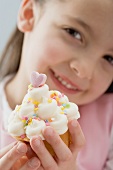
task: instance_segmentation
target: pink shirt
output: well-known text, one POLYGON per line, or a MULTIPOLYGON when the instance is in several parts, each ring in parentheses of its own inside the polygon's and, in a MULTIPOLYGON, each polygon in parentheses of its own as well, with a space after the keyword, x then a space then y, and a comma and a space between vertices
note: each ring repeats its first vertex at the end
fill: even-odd
MULTIPOLYGON (((79 108, 81 115, 81 119, 80 117, 79 122, 81 126, 84 133, 86 139, 86 143, 85 147, 81 150, 78 156, 78 170, 113 170, 113 94, 105 94, 97 100, 87 105, 83 106, 79 108)), ((0 135, 1 148, 15 140, 7 134, 7 124, 8 116, 11 112, 11 110, 8 104, 4 91, 4 85, 8 80, 11 77, 7 77, 1 84, 0 87, 0 112, 1 116, 0 123, 1 128, 0 135)))

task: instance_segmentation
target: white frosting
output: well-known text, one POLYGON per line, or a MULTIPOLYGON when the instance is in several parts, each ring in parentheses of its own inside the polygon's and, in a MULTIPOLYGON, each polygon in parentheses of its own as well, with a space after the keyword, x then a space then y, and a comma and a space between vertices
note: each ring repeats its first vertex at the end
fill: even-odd
POLYGON ((13 111, 12 112, 9 116, 8 120, 8 124, 10 124, 11 120, 12 122, 16 114, 16 111, 15 110, 13 111))
POLYGON ((34 115, 34 104, 30 103, 23 103, 21 106, 21 107, 18 114, 20 118, 27 117, 29 118, 32 117, 33 113, 34 115))
POLYGON ((60 102, 65 103, 69 102, 68 97, 65 95, 56 90, 50 90, 49 92, 49 96, 51 96, 51 94, 55 92, 58 96, 61 96, 59 99, 60 102))
MULTIPOLYGON (((12 121, 9 122, 8 131, 12 136, 20 136, 24 134, 25 134, 24 124, 19 117, 15 115, 12 120, 12 121)), ((15 113, 11 114, 14 115, 14 114, 15 113)))
POLYGON ((42 139, 44 139, 42 133, 42 131, 46 126, 45 122, 42 120, 40 121, 33 119, 31 124, 30 125, 26 127, 26 133, 28 138, 31 139, 32 137, 37 135, 38 136, 42 137, 42 139))
POLYGON ((59 135, 63 134, 68 130, 68 126, 67 125, 68 121, 66 116, 62 114, 57 114, 57 116, 52 120, 54 121, 50 122, 50 126, 52 126, 56 131, 59 135))
POLYGON ((32 90, 28 90, 28 95, 27 96, 28 98, 32 98, 35 102, 36 99, 38 102, 42 102, 43 96, 46 97, 48 95, 48 91, 49 89, 48 85, 45 84, 44 86, 37 88, 33 88, 32 90))
POLYGON ((81 118, 80 117, 80 113, 79 115, 78 107, 75 103, 69 102, 70 103, 66 103, 70 105, 70 107, 69 108, 65 108, 64 111, 66 113, 68 120, 75 119, 81 118))
POLYGON ((64 95, 58 91, 53 90, 49 91, 49 87, 46 84, 42 86, 37 88, 32 87, 32 85, 29 87, 28 92, 25 96, 23 100, 22 105, 16 107, 15 109, 10 116, 9 119, 8 131, 11 135, 16 136, 20 136, 26 133, 26 137, 31 138, 36 135, 41 136, 43 140, 44 138, 42 134, 42 129, 43 129, 47 126, 52 126, 59 135, 64 134, 68 129, 68 120, 73 119, 78 119, 80 116, 77 105, 73 103, 69 102, 68 97, 64 95))
POLYGON ((49 103, 48 99, 49 100, 48 98, 44 98, 43 102, 40 104, 39 104, 38 108, 39 106, 38 112, 37 113, 40 118, 44 120, 47 119, 49 119, 55 116, 55 112, 57 111, 57 104, 56 100, 52 99, 52 101, 51 99, 49 103))

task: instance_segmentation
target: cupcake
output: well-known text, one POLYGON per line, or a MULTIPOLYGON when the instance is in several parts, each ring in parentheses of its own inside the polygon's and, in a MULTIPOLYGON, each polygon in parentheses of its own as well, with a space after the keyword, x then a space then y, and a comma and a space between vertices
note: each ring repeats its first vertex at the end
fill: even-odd
POLYGON ((53 127, 55 131, 59 134, 61 138, 68 147, 71 141, 70 135, 68 129, 68 121, 71 119, 78 119, 80 116, 78 109, 78 107, 75 103, 69 102, 68 97, 65 95, 56 90, 49 90, 49 88, 47 84, 45 84, 47 77, 45 74, 40 74, 37 72, 32 72, 30 82, 31 80, 31 84, 28 86, 28 90, 26 95, 25 95, 21 105, 16 106, 14 111, 10 114, 8 122, 8 132, 10 135, 18 140, 23 141, 29 142, 32 137, 35 136, 39 136, 41 137, 52 156, 55 154, 52 148, 49 144, 44 138, 43 133, 42 135, 42 130, 49 126, 53 127))

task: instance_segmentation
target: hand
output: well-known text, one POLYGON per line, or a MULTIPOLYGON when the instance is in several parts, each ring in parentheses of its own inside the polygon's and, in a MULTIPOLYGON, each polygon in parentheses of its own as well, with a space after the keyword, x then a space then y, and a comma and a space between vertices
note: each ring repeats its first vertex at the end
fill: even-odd
POLYGON ((27 170, 25 169, 34 170, 38 170, 36 169, 40 166, 40 162, 36 156, 32 158, 33 154, 31 151, 29 145, 28 147, 25 143, 19 142, 14 142, 16 143, 12 143, 4 148, 0 151, 0 169, 5 170, 27 170), (27 159, 30 158, 32 159, 29 160, 27 159))
POLYGON ((72 142, 69 148, 66 146, 59 136, 53 129, 54 128, 48 127, 46 128, 43 133, 46 140, 53 148, 56 154, 56 158, 53 158, 45 147, 44 143, 43 142, 40 137, 33 137, 31 140, 31 146, 34 151, 37 155, 37 156, 40 160, 41 164, 38 170, 64 170, 75 170, 77 169, 76 164, 76 160, 78 152, 79 152, 84 145, 85 143, 84 135, 83 134, 79 124, 77 121, 78 120, 71 120, 69 123, 69 130, 71 135, 72 141, 72 142))

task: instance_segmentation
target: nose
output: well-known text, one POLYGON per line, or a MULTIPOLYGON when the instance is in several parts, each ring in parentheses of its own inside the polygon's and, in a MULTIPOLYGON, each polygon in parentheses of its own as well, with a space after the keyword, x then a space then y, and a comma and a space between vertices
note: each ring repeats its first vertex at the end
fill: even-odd
POLYGON ((76 61, 74 60, 70 62, 70 67, 78 77, 82 78, 86 78, 90 80, 92 78, 94 71, 94 64, 92 64, 86 61, 87 60, 81 61, 76 61))

